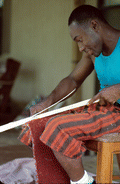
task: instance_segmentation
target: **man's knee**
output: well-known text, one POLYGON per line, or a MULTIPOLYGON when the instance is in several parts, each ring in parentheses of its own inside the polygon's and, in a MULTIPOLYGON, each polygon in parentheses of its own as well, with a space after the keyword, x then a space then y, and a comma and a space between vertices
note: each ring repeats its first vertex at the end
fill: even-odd
POLYGON ((46 124, 45 128, 49 126, 50 126, 52 130, 53 126, 54 128, 57 127, 55 128, 59 127, 59 126, 61 123, 62 117, 60 116, 55 116, 57 117, 52 117, 46 124))

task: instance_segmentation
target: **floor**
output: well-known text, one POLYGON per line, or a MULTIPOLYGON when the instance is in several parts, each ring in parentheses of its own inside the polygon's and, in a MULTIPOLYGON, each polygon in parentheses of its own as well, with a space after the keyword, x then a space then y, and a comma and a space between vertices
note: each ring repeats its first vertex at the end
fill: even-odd
MULTIPOLYGON (((33 151, 26 146, 21 143, 17 138, 21 130, 17 129, 13 129, 2 133, 0 133, 0 165, 1 165, 17 158, 32 157, 33 157, 32 152, 33 151)), ((90 155, 88 156, 83 156, 83 163, 85 170, 86 170, 91 173, 96 173, 96 156, 94 152, 90 152, 90 155)), ((116 156, 114 156, 114 174, 117 175, 119 174, 119 170, 118 168, 116 156)))
POLYGON ((33 157, 32 150, 20 142, 17 138, 20 132, 20 130, 13 129, 2 133, 0 133, 0 165, 1 165, 16 158, 33 157))

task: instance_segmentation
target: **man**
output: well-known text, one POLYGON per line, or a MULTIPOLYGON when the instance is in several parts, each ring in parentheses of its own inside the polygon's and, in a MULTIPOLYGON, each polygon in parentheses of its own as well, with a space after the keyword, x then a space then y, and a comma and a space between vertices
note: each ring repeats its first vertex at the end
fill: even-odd
POLYGON ((86 183, 95 183, 94 179, 85 171, 82 164, 81 155, 85 150, 84 141, 90 139, 94 139, 108 133, 115 132, 120 132, 120 31, 113 28, 107 22, 103 17, 98 9, 94 7, 88 5, 84 5, 75 9, 70 15, 68 24, 70 30, 70 34, 73 40, 78 43, 78 45, 80 52, 84 52, 83 56, 81 60, 71 74, 62 80, 58 85, 52 92, 45 101, 31 108, 31 114, 33 114, 40 111, 61 99, 73 90, 75 89, 75 92, 79 88, 88 75, 95 69, 97 73, 101 86, 100 92, 89 101, 89 107, 86 106, 80 109, 80 112, 55 117, 49 120, 46 124, 45 130, 40 137, 41 141, 52 149, 54 154, 58 161, 62 166, 69 176, 71 184, 86 183), (93 104, 93 102, 99 98, 99 103, 93 104))

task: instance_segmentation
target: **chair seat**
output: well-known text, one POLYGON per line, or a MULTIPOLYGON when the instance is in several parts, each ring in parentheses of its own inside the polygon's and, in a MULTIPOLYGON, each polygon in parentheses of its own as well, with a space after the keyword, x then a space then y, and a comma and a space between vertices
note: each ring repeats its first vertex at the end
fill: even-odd
POLYGON ((112 142, 110 143, 116 142, 120 142, 120 133, 109 133, 111 134, 106 134, 94 140, 97 140, 95 141, 106 142, 112 142))

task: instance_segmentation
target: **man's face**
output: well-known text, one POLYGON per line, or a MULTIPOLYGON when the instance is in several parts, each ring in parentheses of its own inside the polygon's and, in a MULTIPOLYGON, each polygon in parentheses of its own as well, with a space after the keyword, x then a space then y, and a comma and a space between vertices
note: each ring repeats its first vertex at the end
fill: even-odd
POLYGON ((80 52, 84 51, 85 52, 89 54, 90 55, 95 55, 93 56, 97 57, 101 54, 102 50, 102 41, 100 36, 95 30, 90 27, 92 26, 87 26, 87 27, 83 25, 81 25, 75 22, 71 22, 73 23, 69 26, 70 30, 70 34, 72 38, 75 42, 77 42, 80 52))

